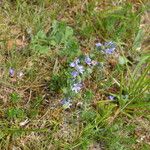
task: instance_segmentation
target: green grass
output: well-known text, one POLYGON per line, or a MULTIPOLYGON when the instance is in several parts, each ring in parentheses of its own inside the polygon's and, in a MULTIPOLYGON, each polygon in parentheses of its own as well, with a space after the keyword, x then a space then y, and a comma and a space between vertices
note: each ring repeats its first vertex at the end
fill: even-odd
POLYGON ((32 1, 26 0, 21 0, 7 1, 3 0, 0 9, 0 108, 0 149, 5 150, 13 149, 34 150, 104 150, 146 150, 150 149, 150 131, 149 127, 150 121, 150 85, 149 87, 150 80, 149 76, 150 68, 150 57, 148 39, 150 31, 148 24, 149 6, 148 1, 115 1, 107 0, 106 2, 97 0, 86 1, 80 0, 68 0, 64 1, 58 0, 36 0, 32 1), (74 93, 71 89, 74 82, 70 74, 74 70, 68 65, 79 57, 85 70, 83 75, 78 76, 77 81, 83 83, 83 88, 78 94, 74 93), (112 54, 103 54, 102 50, 96 48, 95 44, 99 42, 103 43, 109 41, 113 41, 116 45, 116 51, 112 54), (92 68, 84 63, 84 59, 85 55, 89 55, 91 59, 100 63, 92 68), (72 106, 68 109, 68 104, 62 106, 61 100, 67 96, 71 99, 72 106), (11 67, 15 71, 11 77, 9 73, 11 67), (110 95, 114 96, 114 100, 109 99, 110 95))

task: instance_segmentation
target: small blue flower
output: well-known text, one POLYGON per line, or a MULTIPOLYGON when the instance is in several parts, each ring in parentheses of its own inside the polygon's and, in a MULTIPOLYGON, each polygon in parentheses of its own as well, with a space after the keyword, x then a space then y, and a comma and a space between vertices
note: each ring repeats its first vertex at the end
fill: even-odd
POLYGON ((70 63, 70 67, 75 67, 76 66, 75 62, 71 62, 73 63, 70 63))
POLYGON ((108 54, 112 54, 115 50, 115 48, 109 48, 105 50, 105 53, 108 54))
POLYGON ((84 70, 84 67, 80 65, 78 65, 77 64, 76 69, 79 73, 83 74, 84 70))
POLYGON ((75 71, 74 70, 71 74, 74 78, 78 76, 79 74, 79 72, 75 71))
POLYGON ((88 56, 86 56, 85 59, 85 63, 89 65, 93 64, 92 63, 92 61, 90 57, 88 56))
POLYGON ((72 106, 71 101, 69 98, 65 98, 61 100, 61 103, 64 109, 67 109, 71 107, 72 106))
POLYGON ((103 46, 101 43, 96 43, 95 45, 97 48, 103 46))
POLYGON ((74 62, 70 63, 70 67, 76 67, 80 62, 79 58, 78 60, 77 58, 74 62))
POLYGON ((109 54, 111 54, 115 51, 116 47, 115 42, 114 44, 111 40, 110 42, 105 42, 104 47, 105 45, 105 48, 104 53, 109 54))
POLYGON ((115 97, 111 95, 109 96, 108 97, 109 100, 114 100, 115 97))
POLYGON ((73 92, 74 91, 76 93, 77 93, 81 90, 82 86, 82 84, 80 83, 76 83, 72 85, 74 86, 71 88, 73 92))
POLYGON ((15 73, 14 69, 12 67, 11 69, 10 67, 9 72, 10 77, 13 77, 15 73))

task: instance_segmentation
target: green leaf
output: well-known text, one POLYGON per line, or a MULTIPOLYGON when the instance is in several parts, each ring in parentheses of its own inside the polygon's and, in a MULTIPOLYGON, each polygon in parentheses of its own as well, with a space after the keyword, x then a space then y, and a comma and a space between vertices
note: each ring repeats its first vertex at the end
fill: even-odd
POLYGON ((71 27, 67 26, 66 29, 65 34, 65 38, 64 36, 65 40, 67 40, 73 36, 73 29, 71 27))
POLYGON ((140 49, 141 47, 141 45, 144 33, 142 29, 141 28, 138 32, 136 37, 135 38, 133 45, 133 49, 136 50, 140 49))
POLYGON ((31 49, 33 49, 35 53, 45 54, 46 53, 49 51, 48 40, 46 35, 43 31, 39 31, 32 39, 31 44, 31 49))
POLYGON ((49 47, 48 46, 36 45, 35 44, 34 48, 37 52, 41 54, 45 54, 48 53, 49 49, 49 47))
POLYGON ((46 35, 44 31, 40 30, 35 37, 35 38, 42 39, 46 39, 46 35))
POLYGON ((129 60, 125 57, 121 56, 119 56, 119 64, 121 65, 125 65, 128 61, 129 60))

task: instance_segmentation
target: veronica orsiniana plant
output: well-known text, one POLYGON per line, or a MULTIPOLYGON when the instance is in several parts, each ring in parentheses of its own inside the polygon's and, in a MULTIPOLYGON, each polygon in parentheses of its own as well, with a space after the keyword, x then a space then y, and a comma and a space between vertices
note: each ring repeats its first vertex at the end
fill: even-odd
POLYGON ((94 68, 92 67, 98 64, 97 61, 92 60, 88 55, 84 55, 84 61, 83 58, 81 59, 78 58, 76 59, 72 62, 71 62, 69 66, 73 69, 72 70, 70 73, 71 77, 74 77, 70 79, 69 78, 69 83, 71 84, 68 90, 69 90, 67 94, 71 96, 66 96, 70 98, 64 98, 61 102, 62 105, 64 109, 70 108, 71 106, 71 100, 73 96, 76 96, 73 94, 79 94, 79 93, 81 90, 83 86, 83 80, 82 82, 84 74, 85 73, 87 73, 86 69, 87 70, 94 68))

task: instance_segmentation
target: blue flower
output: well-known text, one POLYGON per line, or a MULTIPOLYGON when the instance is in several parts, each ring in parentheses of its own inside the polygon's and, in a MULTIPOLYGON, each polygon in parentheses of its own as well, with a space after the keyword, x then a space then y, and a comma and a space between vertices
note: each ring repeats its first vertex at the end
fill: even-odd
POLYGON ((109 96, 108 97, 109 100, 114 100, 115 97, 111 95, 109 96))
POLYGON ((77 83, 73 84, 73 87, 71 87, 72 91, 75 91, 73 92, 77 93, 81 90, 82 86, 82 84, 80 83, 77 83))
POLYGON ((64 109, 67 109, 71 107, 72 106, 71 101, 69 98, 65 98, 61 100, 61 103, 64 109))
POLYGON ((10 67, 9 72, 10 77, 14 77, 15 72, 13 68, 11 68, 10 67))
POLYGON ((79 73, 83 74, 84 70, 84 67, 80 65, 78 65, 77 64, 76 69, 79 73))
POLYGON ((88 56, 86 56, 85 59, 85 63, 89 65, 93 64, 92 63, 92 61, 90 57, 88 56))
POLYGON ((116 49, 116 45, 111 41, 109 42, 105 42, 104 47, 105 45, 105 48, 104 53, 108 54, 112 54, 115 50, 116 49))
POLYGON ((96 43, 95 45, 97 48, 103 46, 101 43, 96 43))
POLYGON ((71 73, 73 77, 79 76, 78 75, 79 73, 83 74, 84 70, 84 67, 81 65, 79 65, 80 61, 79 59, 76 59, 74 62, 70 63, 70 67, 72 67, 76 69, 77 70, 71 73), (78 73, 77 74, 77 72, 78 72, 78 73))
POLYGON ((105 53, 108 54, 112 54, 115 50, 115 48, 110 48, 109 50, 109 48, 105 50, 105 53))
POLYGON ((78 76, 79 74, 79 72, 75 71, 74 70, 71 74, 74 78, 78 76))
POLYGON ((76 67, 80 62, 79 58, 78 60, 77 58, 74 62, 70 63, 70 67, 76 67))

